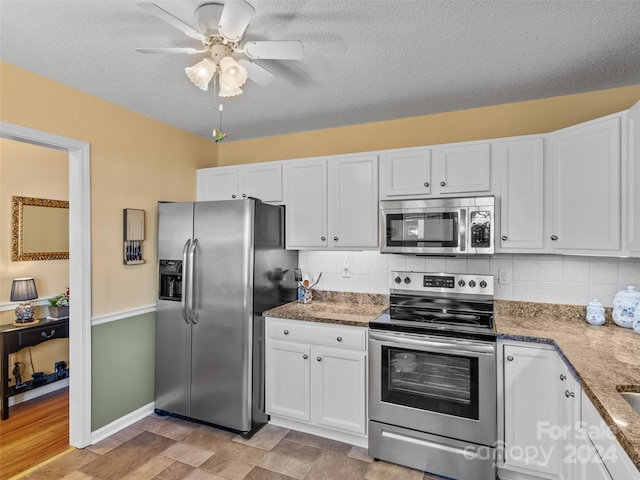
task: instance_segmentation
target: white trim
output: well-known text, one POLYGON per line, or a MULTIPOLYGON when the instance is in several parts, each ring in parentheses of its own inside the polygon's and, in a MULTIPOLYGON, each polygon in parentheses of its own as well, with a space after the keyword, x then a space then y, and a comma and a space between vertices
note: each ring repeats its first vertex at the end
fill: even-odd
POLYGON ((152 414, 154 411, 155 402, 152 402, 130 413, 91 433, 91 445, 95 444, 133 424, 152 414))
POLYGON ((271 415, 269 424, 281 427, 295 430, 301 432, 311 434, 365 448, 368 448, 368 436, 365 434, 359 434, 344 432, 307 423, 275 416, 271 415))
POLYGON ((0 122, 0 137, 31 144, 68 152, 69 158, 69 286, 75 298, 70 307, 70 329, 69 360, 73 367, 73 375, 70 380, 69 442, 73 447, 82 448, 90 444, 91 436, 91 265, 92 261, 91 246, 90 147, 89 143, 5 122, 0 122))
POLYGON ((27 401, 31 400, 67 387, 69 386, 69 378, 67 378, 26 391, 26 392, 17 394, 9 398, 9 407, 27 401))
MULTIPOLYGON (((10 302, 8 303, 0 304, 0 311, 5 311, 14 310, 18 306, 20 302, 10 302)), ((39 300, 29 302, 34 306, 47 306, 49 305, 48 298, 44 298, 39 300)))
POLYGON ((156 304, 153 304, 120 311, 98 316, 92 318, 92 326, 95 326, 104 324, 148 313, 156 312, 156 304))

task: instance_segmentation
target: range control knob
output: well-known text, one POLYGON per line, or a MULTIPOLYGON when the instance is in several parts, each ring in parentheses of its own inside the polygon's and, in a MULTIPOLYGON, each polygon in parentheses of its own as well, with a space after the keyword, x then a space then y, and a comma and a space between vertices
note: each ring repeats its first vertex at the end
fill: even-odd
POLYGON ((479 282, 479 284, 481 288, 486 288, 487 286, 487 282, 483 280, 479 282))
POLYGON ((412 281, 411 280, 409 277, 405 277, 404 279, 404 283, 407 284, 408 284, 412 281))
POLYGON ((469 283, 469 287, 474 288, 476 286, 476 282, 474 280, 470 280, 469 283))
POLYGON ((466 284, 466 282, 462 279, 458 281, 458 286, 460 287, 464 287, 466 284))
POLYGON ((400 284, 402 280, 400 276, 396 276, 394 280, 396 284, 400 284))

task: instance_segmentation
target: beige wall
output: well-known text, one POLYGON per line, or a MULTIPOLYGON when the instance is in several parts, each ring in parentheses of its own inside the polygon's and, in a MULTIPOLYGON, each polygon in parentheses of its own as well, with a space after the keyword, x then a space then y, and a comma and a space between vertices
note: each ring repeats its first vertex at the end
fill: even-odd
POLYGON ((91 143, 91 179, 93 315, 101 315, 155 303, 155 252, 156 206, 158 200, 179 201, 195 201, 195 177, 197 168, 217 165, 217 147, 215 143, 185 132, 4 62, 0 62, 0 120, 91 143), (123 208, 145 209, 146 213, 146 239, 143 245, 144 257, 148 263, 138 266, 126 266, 122 264, 123 208))
MULTIPOLYGON (((61 200, 68 200, 68 155, 63 152, 0 138, 0 243, 2 247, 0 251, 0 304, 9 303, 11 283, 14 278, 27 277, 34 277, 39 296, 46 297, 62 292, 68 285, 68 260, 32 261, 23 261, 15 262, 11 260, 12 218, 12 196, 22 196, 61 200)), ((11 323, 15 318, 13 310, 0 312, 0 324, 11 323)), ((47 311, 36 311, 37 316, 43 316, 47 311)))
POLYGON ((640 84, 629 87, 480 108, 330 129, 256 139, 247 141, 225 142, 219 144, 219 165, 229 165, 388 149, 548 132, 627 109, 640 99, 640 84))

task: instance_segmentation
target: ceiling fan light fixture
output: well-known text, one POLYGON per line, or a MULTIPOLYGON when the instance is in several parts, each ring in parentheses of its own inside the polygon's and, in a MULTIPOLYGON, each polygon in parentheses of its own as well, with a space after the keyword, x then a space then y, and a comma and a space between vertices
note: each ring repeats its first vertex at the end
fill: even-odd
POLYGON ((205 58, 191 67, 185 68, 185 72, 190 80, 201 89, 205 91, 208 89, 208 85, 215 73, 217 68, 215 63, 209 58, 205 58))
POLYGON ((224 83, 231 87, 236 87, 238 88, 245 84, 248 75, 246 68, 239 63, 232 57, 226 56, 220 62, 220 76, 221 84, 224 83))

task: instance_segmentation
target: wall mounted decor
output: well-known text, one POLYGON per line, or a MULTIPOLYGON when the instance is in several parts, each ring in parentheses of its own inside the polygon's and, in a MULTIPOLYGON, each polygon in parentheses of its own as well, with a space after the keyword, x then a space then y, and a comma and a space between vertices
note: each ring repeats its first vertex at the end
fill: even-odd
POLYGON ((145 211, 140 209, 124 209, 123 213, 124 221, 124 239, 123 262, 126 265, 144 264, 142 248, 145 235, 145 211))
POLYGON ((54 260, 69 258, 69 202, 67 201, 17 196, 14 196, 12 202, 12 261, 54 260))

